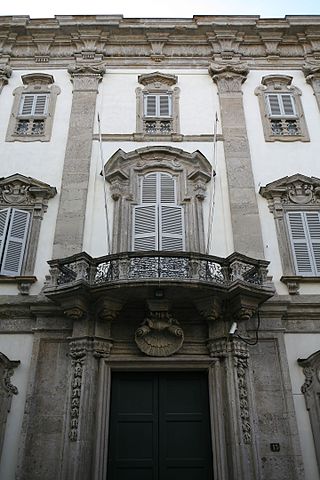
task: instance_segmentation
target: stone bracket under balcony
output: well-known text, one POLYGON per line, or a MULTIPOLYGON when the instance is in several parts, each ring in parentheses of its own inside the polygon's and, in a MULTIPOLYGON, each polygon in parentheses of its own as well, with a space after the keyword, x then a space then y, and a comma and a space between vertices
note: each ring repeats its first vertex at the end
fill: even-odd
POLYGON ((259 306, 274 294, 273 286, 267 279, 267 262, 263 260, 256 260, 234 252, 228 258, 223 258, 195 253, 179 252, 153 252, 128 252, 93 258, 84 252, 66 258, 49 261, 50 269, 50 277, 44 289, 44 294, 75 318, 81 319, 87 311, 96 311, 97 315, 102 302, 107 304, 116 303, 118 312, 125 304, 132 302, 144 303, 153 298, 163 299, 175 309, 189 301, 210 322, 218 319, 242 321, 249 319, 259 306))

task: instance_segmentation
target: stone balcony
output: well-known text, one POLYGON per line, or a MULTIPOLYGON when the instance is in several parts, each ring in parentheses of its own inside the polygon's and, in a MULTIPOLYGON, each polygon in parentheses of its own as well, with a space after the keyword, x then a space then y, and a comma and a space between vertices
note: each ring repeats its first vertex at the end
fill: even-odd
POLYGON ((128 252, 93 258, 84 252, 66 258, 49 261, 50 269, 50 276, 44 290, 45 295, 63 308, 74 308, 84 302, 91 305, 103 301, 119 302, 123 305, 128 302, 145 301, 149 298, 164 298, 174 304, 180 304, 191 301, 193 304, 218 302, 221 310, 232 305, 233 310, 254 309, 273 295, 273 288, 267 277, 268 261, 256 260, 237 253, 224 258, 195 253, 179 252, 153 252, 128 252))

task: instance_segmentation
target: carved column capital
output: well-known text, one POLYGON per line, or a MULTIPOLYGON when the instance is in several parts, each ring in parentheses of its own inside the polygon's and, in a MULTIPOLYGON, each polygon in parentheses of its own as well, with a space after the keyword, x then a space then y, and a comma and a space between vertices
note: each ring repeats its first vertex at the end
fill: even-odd
POLYGON ((5 65, 0 65, 0 94, 4 85, 8 84, 8 78, 10 78, 12 73, 12 69, 9 66, 5 65))
POLYGON ((86 310, 80 307, 76 306, 75 307, 71 307, 67 308, 64 310, 64 314, 69 318, 73 320, 79 320, 86 316, 86 310))
POLYGON ((242 84, 246 80, 249 70, 247 66, 243 64, 236 64, 211 63, 209 67, 209 73, 213 81, 217 84, 219 93, 240 93, 242 84))
POLYGON ((83 65, 73 65, 68 68, 68 71, 71 76, 71 80, 74 86, 74 91, 97 91, 99 82, 101 81, 105 72, 105 66, 98 64, 87 64, 83 65))

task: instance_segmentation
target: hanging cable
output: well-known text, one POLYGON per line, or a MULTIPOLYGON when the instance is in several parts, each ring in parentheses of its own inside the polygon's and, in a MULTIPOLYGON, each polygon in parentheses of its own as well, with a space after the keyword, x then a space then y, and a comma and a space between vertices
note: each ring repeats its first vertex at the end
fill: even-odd
POLYGON ((110 238, 108 209, 107 200, 106 182, 104 165, 103 158, 102 140, 101 131, 100 117, 99 112, 97 116, 98 120, 99 142, 100 156, 102 172, 103 179, 104 197, 105 214, 106 222, 106 230, 107 252, 108 256, 110 253, 110 238))
POLYGON ((208 222, 208 228, 207 243, 206 254, 209 254, 211 239, 213 221, 215 201, 215 180, 217 157, 217 129, 218 117, 216 112, 214 126, 214 131, 213 154, 213 159, 211 171, 211 193, 209 213, 208 222))

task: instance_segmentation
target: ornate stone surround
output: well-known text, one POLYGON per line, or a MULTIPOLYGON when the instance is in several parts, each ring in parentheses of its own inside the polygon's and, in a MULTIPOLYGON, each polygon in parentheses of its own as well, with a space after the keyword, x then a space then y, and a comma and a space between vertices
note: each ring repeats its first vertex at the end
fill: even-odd
POLYGON ((53 19, 39 21, 25 16, 0 18, 1 39, 0 52, 4 65, 10 60, 13 66, 34 64, 37 69, 39 64, 63 65, 73 59, 85 61, 99 61, 107 59, 109 66, 116 65, 140 66, 149 62, 152 67, 156 64, 190 66, 191 57, 195 67, 207 66, 210 59, 230 61, 244 59, 249 62, 251 68, 271 67, 278 68, 300 66, 303 60, 318 61, 320 57, 319 27, 320 23, 320 16, 287 16, 280 20, 262 19, 257 16, 195 16, 191 19, 145 19, 138 23, 134 20, 116 16, 99 15, 101 16, 87 16, 85 20, 81 16, 81 27, 77 16, 57 16, 53 19), (12 33, 19 30, 19 34, 12 33))

